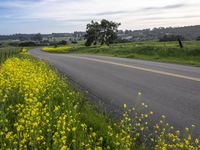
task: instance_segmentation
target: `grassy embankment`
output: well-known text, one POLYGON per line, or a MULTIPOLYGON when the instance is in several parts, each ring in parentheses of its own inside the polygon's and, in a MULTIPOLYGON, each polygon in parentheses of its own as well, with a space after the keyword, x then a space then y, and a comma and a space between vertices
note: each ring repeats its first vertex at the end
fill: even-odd
POLYGON ((196 150, 200 148, 199 140, 192 137, 193 125, 190 129, 186 127, 183 138, 180 131, 177 131, 167 123, 163 115, 158 123, 152 120, 153 112, 149 111, 146 105, 142 104, 136 108, 127 108, 126 104, 124 107, 125 111, 120 121, 114 121, 109 119, 94 108, 80 93, 73 89, 73 88, 65 78, 57 74, 57 72, 47 64, 31 57, 26 54, 20 54, 20 55, 7 59, 3 64, 0 70, 0 149, 63 149, 61 150, 70 149, 123 149, 147 149, 152 147, 158 150, 163 149, 194 149, 196 150), (145 111, 136 111, 139 109, 143 109, 145 111), (149 126, 153 124, 153 129, 149 126))
POLYGON ((86 47, 83 45, 75 45, 70 49, 69 53, 93 54, 101 55, 105 55, 118 57, 131 58, 159 61, 177 63, 183 64, 187 64, 196 65, 200 66, 200 42, 198 41, 185 41, 184 43, 184 47, 183 49, 179 48, 178 42, 164 42, 150 41, 146 41, 144 42, 135 42, 129 43, 115 44, 108 46, 98 46, 86 47))

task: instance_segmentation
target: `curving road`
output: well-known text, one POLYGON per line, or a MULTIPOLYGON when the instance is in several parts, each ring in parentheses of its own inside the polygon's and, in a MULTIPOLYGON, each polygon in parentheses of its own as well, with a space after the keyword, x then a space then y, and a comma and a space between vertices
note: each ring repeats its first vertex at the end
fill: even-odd
POLYGON ((96 95, 105 101, 117 106, 121 106, 125 103, 130 106, 133 106, 142 102, 146 103, 156 114, 161 115, 163 114, 167 116, 168 121, 179 129, 181 129, 194 123, 199 129, 200 121, 200 68, 196 67, 172 64, 147 61, 130 59, 101 56, 87 55, 54 54, 40 51, 39 49, 33 49, 28 52, 33 56, 47 61, 61 71, 74 80, 90 92, 96 95), (142 96, 138 96, 138 92, 142 92, 142 96))

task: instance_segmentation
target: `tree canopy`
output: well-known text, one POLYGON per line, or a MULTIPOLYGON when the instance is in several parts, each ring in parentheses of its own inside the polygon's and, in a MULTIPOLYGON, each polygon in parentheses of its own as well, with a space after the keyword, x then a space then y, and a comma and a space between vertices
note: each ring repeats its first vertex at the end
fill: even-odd
POLYGON ((117 35, 118 27, 122 24, 111 21, 110 21, 103 19, 100 23, 98 22, 91 21, 91 23, 89 24, 87 24, 86 32, 85 39, 86 37, 86 41, 85 45, 88 46, 95 45, 99 43, 102 45, 105 44, 109 45, 110 44, 114 42, 117 38, 117 35))

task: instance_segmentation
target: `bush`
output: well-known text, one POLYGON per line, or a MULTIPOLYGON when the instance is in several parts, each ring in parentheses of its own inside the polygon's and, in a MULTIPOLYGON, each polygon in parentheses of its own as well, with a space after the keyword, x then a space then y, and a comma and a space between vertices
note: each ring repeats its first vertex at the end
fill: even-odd
POLYGON ((119 38, 115 40, 114 43, 127 43, 132 42, 126 39, 123 39, 119 38))
POLYGON ((77 44, 78 42, 74 40, 73 42, 72 40, 72 44, 77 44))
POLYGON ((16 42, 12 42, 8 43, 9 46, 13 46, 16 47, 20 44, 16 42))
POLYGON ((25 42, 19 43, 18 47, 19 46, 21 47, 32 46, 36 46, 38 45, 34 42, 28 41, 30 42, 25 42))
POLYGON ((61 41, 60 41, 56 44, 59 45, 67 45, 67 41, 63 40, 61 41))

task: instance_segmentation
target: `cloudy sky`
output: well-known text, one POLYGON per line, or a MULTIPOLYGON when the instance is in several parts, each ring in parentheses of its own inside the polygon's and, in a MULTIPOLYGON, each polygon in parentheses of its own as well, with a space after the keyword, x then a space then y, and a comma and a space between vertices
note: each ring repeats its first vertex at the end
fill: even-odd
POLYGON ((87 23, 93 20, 107 19, 122 23, 120 29, 140 29, 158 27, 177 26, 196 25, 200 25, 200 0, 131 0, 0 0, 0 34, 27 33, 42 33, 63 32, 84 31, 87 23))

